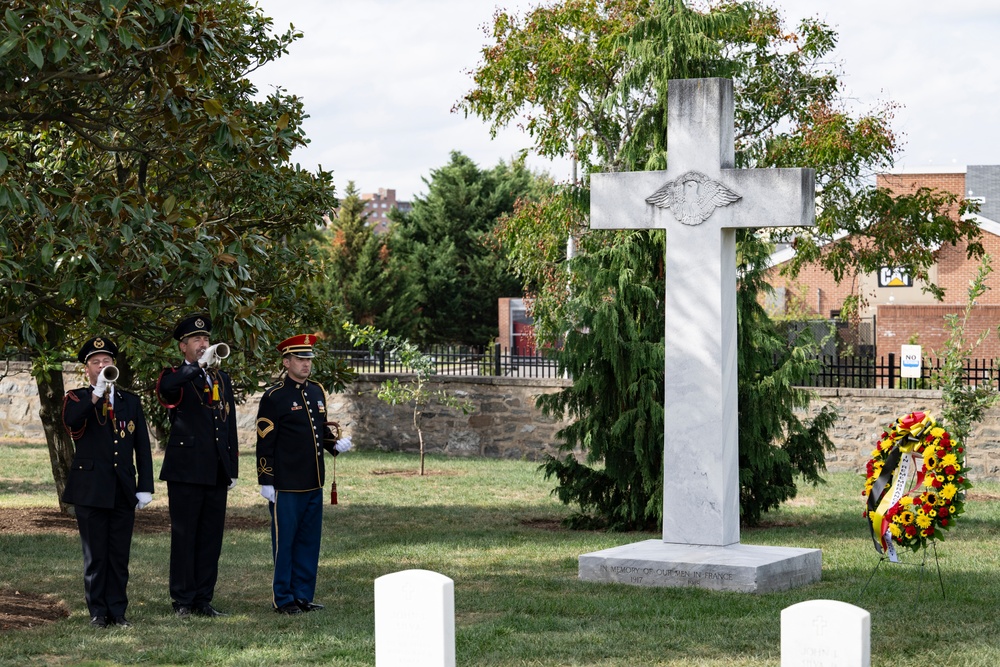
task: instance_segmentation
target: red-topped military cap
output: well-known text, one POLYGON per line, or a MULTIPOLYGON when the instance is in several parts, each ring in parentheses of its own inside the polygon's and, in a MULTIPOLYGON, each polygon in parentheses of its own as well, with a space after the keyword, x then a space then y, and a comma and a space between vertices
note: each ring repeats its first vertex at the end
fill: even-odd
POLYGON ((318 338, 316 334, 301 334, 286 339, 277 346, 278 351, 283 355, 292 355, 301 358, 314 358, 313 347, 318 338))

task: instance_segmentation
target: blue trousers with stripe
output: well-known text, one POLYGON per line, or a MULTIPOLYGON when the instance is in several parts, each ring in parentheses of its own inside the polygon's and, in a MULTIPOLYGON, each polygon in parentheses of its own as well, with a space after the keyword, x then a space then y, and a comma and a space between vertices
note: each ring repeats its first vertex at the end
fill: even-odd
POLYGON ((276 608, 292 603, 296 600, 313 601, 317 576, 321 537, 323 509, 323 489, 302 492, 276 491, 276 501, 269 504, 271 519, 272 552, 274 564, 273 589, 273 604, 276 608))

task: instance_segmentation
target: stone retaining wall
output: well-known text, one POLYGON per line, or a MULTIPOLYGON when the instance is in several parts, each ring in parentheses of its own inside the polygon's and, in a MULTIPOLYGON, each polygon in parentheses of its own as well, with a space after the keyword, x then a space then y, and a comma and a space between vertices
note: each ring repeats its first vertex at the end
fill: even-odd
MULTIPOLYGON (((815 396, 807 414, 815 414, 825 403, 837 407, 840 418, 830 434, 837 451, 827 455, 827 468, 832 471, 863 471, 878 437, 899 417, 914 411, 926 411, 939 419, 943 406, 942 392, 933 390, 871 389, 814 389, 815 396)), ((984 420, 975 427, 967 444, 967 465, 974 478, 1000 481, 1000 406, 996 406, 987 412, 984 420)))
MULTIPOLYGON (((560 391, 569 381, 557 379, 440 376, 437 387, 471 400, 477 409, 470 414, 434 405, 425 409, 422 418, 426 452, 460 456, 476 456, 539 460, 545 454, 557 454, 556 432, 568 422, 544 417, 534 406, 538 395, 560 391)), ((918 409, 940 416, 942 405, 941 392, 924 390, 817 389, 808 414, 814 414, 823 404, 834 404, 841 415, 831 434, 837 450, 826 455, 828 470, 862 472, 878 435, 898 417, 918 409)), ((412 423, 412 409, 406 406, 388 406, 373 395, 377 385, 391 375, 363 375, 343 393, 328 397, 330 418, 340 421, 359 449, 418 452, 418 439, 412 423)), ((37 391, 27 363, 11 363, 4 376, 4 365, 0 364, 0 442, 5 438, 44 439, 39 419, 37 391)), ((1000 480, 1000 406, 989 411, 970 439, 968 450, 969 471, 980 479, 1000 480)), ((237 407, 241 449, 253 450, 258 393, 237 407)), ((63 376, 68 388, 80 386, 82 377, 78 366, 67 366, 63 376)))

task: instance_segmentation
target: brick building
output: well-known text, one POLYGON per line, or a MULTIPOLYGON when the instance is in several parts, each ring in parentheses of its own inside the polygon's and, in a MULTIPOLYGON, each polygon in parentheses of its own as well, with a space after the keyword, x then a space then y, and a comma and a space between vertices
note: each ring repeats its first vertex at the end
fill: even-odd
MULTIPOLYGON (((905 272, 887 266, 874 273, 848 277, 838 286, 830 274, 815 266, 807 267, 792 282, 778 275, 779 266, 790 258, 790 250, 778 251, 772 258, 775 265, 770 282, 776 289, 775 301, 767 306, 776 312, 807 317, 837 317, 846 297, 855 292, 866 302, 860 313, 862 318, 874 317, 875 345, 878 356, 899 351, 899 346, 912 342, 921 345, 926 356, 936 356, 948 337, 943 318, 948 313, 961 313, 966 305, 968 285, 978 271, 979 259, 968 259, 965 245, 944 245, 936 251, 937 261, 929 270, 930 279, 945 290, 945 299, 940 302, 921 290, 922 282, 912 280, 905 272)), ((1000 325, 1000 246, 1000 166, 971 166, 958 170, 897 173, 878 175, 877 184, 899 193, 912 193, 922 186, 945 191, 980 202, 981 211, 975 218, 983 232, 981 240, 987 254, 993 256, 996 272, 985 282, 989 289, 978 301, 966 329, 966 340, 971 342, 982 332, 1000 325)), ((1000 358, 1000 338, 994 333, 973 353, 976 358, 1000 358)))
POLYGON ((375 233, 384 233, 388 228, 389 223, 388 212, 395 208, 404 213, 412 210, 412 202, 397 200, 396 195, 396 190, 392 189, 379 188, 376 193, 362 193, 361 198, 365 204, 365 213, 369 216, 368 220, 375 233))

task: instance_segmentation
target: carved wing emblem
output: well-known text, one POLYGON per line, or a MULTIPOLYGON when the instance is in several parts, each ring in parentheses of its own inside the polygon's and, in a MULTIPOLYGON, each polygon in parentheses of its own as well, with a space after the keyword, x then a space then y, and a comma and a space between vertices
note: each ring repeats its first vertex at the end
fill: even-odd
POLYGON ((717 208, 731 204, 743 197, 721 183, 710 179, 706 175, 690 170, 676 179, 665 184, 644 200, 649 204, 669 210, 677 220, 686 225, 698 225, 708 219, 717 208))

